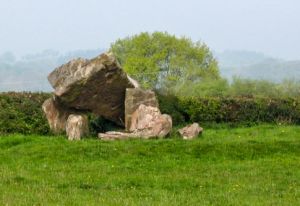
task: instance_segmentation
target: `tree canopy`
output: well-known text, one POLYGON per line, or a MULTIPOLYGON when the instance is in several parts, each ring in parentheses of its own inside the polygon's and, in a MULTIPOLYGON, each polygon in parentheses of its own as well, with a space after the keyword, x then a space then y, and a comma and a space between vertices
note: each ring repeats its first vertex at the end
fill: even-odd
POLYGON ((143 87, 148 88, 162 89, 170 91, 180 89, 185 83, 189 82, 189 84, 197 84, 205 80, 210 79, 218 80, 220 77, 219 71, 217 63, 208 47, 204 43, 198 42, 194 42, 190 39, 185 37, 177 38, 176 36, 161 32, 148 33, 147 32, 118 40, 111 45, 111 51, 116 55, 118 60, 126 72, 141 83, 143 87))

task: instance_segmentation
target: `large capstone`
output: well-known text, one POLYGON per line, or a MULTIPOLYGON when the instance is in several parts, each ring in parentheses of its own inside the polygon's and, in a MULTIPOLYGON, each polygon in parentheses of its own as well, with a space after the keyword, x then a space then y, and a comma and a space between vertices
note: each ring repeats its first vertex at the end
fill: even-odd
POLYGON ((88 60, 80 58, 72 61, 57 68, 48 76, 48 80, 55 90, 54 95, 58 98, 60 103, 65 106, 82 112, 85 111, 89 111, 97 115, 102 116, 118 124, 123 126, 125 123, 124 105, 126 88, 133 88, 138 87, 138 84, 128 76, 121 68, 113 54, 109 53, 105 53, 93 59, 88 60))

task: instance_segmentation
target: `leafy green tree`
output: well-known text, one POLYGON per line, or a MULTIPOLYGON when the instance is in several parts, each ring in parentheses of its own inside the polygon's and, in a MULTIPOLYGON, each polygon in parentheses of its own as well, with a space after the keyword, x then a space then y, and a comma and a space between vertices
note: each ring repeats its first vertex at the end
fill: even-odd
POLYGON ((177 38, 176 36, 161 32, 148 33, 147 32, 123 39, 120 39, 111 45, 111 51, 114 53, 126 72, 139 81, 143 87, 148 88, 163 89, 169 91, 178 90, 188 82, 190 84, 198 84, 206 79, 212 79, 216 80, 220 79, 219 69, 217 63, 208 47, 204 44, 200 42, 194 42, 190 39, 185 37, 177 38))

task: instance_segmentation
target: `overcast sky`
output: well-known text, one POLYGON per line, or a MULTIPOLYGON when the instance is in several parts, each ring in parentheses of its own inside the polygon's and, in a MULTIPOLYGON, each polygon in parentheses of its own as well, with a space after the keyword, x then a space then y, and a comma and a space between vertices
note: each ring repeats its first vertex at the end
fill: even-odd
POLYGON ((18 55, 39 52, 46 49, 52 49, 64 52, 70 50, 85 49, 108 48, 111 42, 123 37, 145 31, 165 31, 180 36, 184 35, 190 37, 194 40, 202 40, 211 48, 216 51, 231 50, 250 50, 265 53, 277 57, 288 59, 300 59, 300 0, 294 0, 105 0, 0 0, 0 52, 10 51, 18 55))

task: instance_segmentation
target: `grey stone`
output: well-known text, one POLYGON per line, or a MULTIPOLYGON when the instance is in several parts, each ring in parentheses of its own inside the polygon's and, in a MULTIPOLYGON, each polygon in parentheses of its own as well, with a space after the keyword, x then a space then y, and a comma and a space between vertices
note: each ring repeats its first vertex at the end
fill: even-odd
POLYGON ((199 126, 199 124, 198 123, 194 123, 192 124, 187 126, 183 128, 178 130, 178 131, 183 138, 184 139, 188 140, 193 139, 197 137, 198 137, 199 133, 202 133, 203 132, 203 128, 199 126))
POLYGON ((124 106, 126 88, 134 88, 138 86, 137 82, 130 78, 121 68, 113 54, 109 53, 105 53, 93 59, 89 60, 80 58, 72 61, 57 68, 53 72, 49 74, 48 79, 53 88, 55 89, 54 94, 64 106, 84 112, 85 111, 90 111, 97 115, 102 116, 118 124, 123 126, 125 121, 124 106))
POLYGON ((132 122, 130 132, 113 132, 101 133, 97 136, 102 139, 107 140, 121 139, 138 138, 147 139, 159 137, 157 138, 163 138, 168 135, 171 131, 172 127, 172 118, 168 115, 164 114, 162 115, 159 109, 155 107, 148 106, 141 104, 137 109, 132 115, 132 122))
POLYGON ((65 132, 66 125, 67 119, 70 114, 75 112, 62 106, 55 97, 53 97, 48 99, 43 103, 42 108, 45 114, 48 121, 48 123, 52 132, 55 134, 61 134, 65 132))
POLYGON ((132 115, 138 108, 138 107, 142 104, 146 106, 158 107, 158 102, 156 96, 154 92, 150 90, 145 90, 138 88, 128 88, 126 89, 125 108, 125 127, 126 131, 132 131, 130 130, 132 122, 131 119, 132 119, 132 115))
POLYGON ((101 140, 118 140, 135 139, 140 138, 138 134, 132 133, 122 132, 112 131, 108 131, 110 132, 103 133, 99 133, 98 136, 101 140))
POLYGON ((83 137, 88 135, 89 134, 88 119, 86 115, 82 115, 78 114, 77 115, 73 114, 70 114, 67 120, 66 127, 66 133, 68 137, 69 140, 79 140, 83 137))
POLYGON ((138 108, 132 115, 132 123, 130 129, 131 132, 138 134, 144 138, 158 137, 162 138, 169 134, 172 128, 172 118, 168 115, 164 114, 162 115, 158 107, 147 106, 143 104, 141 104, 138 108))

